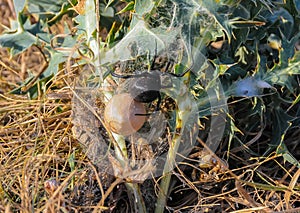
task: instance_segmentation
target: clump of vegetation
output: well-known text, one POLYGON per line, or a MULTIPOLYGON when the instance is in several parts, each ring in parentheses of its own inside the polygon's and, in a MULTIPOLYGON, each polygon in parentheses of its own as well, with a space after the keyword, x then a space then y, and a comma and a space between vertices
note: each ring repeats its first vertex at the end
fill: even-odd
POLYGON ((274 211, 299 210, 299 195, 300 155, 299 151, 300 119, 299 101, 300 81, 300 45, 300 2, 296 0, 284 1, 196 1, 176 0, 150 1, 101 1, 85 0, 53 1, 11 1, 3 1, 1 12, 0 59, 0 126, 0 166, 0 211, 92 212, 157 212, 172 211, 203 212, 216 211, 274 211), (128 137, 110 131, 103 119, 105 108, 110 99, 124 93, 132 96, 132 84, 146 75, 140 73, 154 71, 159 73, 161 105, 157 96, 144 104, 147 120, 141 128, 128 137))

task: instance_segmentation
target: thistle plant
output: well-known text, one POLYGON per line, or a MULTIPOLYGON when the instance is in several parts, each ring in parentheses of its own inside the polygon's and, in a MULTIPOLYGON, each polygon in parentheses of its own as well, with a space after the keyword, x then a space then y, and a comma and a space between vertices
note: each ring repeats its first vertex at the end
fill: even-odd
MULTIPOLYGON (((66 145, 61 153, 68 152, 66 163, 53 163, 54 172, 32 180, 37 171, 24 172, 30 165, 29 161, 24 162, 21 185, 15 191, 8 188, 20 184, 16 181, 10 184, 3 171, 0 187, 0 207, 17 204, 16 210, 23 211, 22 207, 37 211, 56 207, 60 210, 69 211, 67 198, 61 195, 75 193, 77 180, 85 174, 77 174, 86 167, 79 165, 78 155, 90 162, 85 164, 94 169, 101 193, 92 205, 95 211, 104 211, 110 208, 119 210, 128 206, 127 210, 137 212, 159 212, 187 209, 191 211, 221 211, 217 206, 223 206, 222 211, 238 211, 237 203, 242 207, 282 211, 296 208, 299 197, 297 182, 299 174, 299 151, 299 81, 300 67, 299 42, 300 38, 299 1, 269 1, 265 0, 235 1, 226 0, 214 1, 163 0, 151 1, 105 1, 83 0, 54 1, 12 0, 15 16, 0 36, 0 46, 7 49, 11 60, 35 47, 43 59, 43 64, 37 72, 26 71, 27 79, 23 82, 9 83, 15 87, 8 94, 0 92, 1 100, 10 101, 17 97, 27 96, 28 102, 17 106, 37 105, 37 117, 29 120, 8 119, 7 114, 14 109, 6 103, 0 111, 3 127, 0 131, 1 150, 4 155, 1 165, 6 165, 8 161, 24 151, 24 159, 38 159, 42 156, 54 156, 45 153, 48 147, 42 148, 45 140, 54 150, 67 139, 59 139, 56 146, 52 139, 56 134, 44 138, 40 135, 35 140, 33 148, 18 143, 14 128, 20 132, 25 141, 38 133, 23 126, 34 121, 53 120, 39 114, 47 108, 45 104, 57 90, 69 91, 73 97, 71 106, 66 113, 72 120, 73 139, 68 146, 76 146, 72 152, 66 145), (130 90, 132 83, 136 83, 139 77, 154 71, 160 83, 154 94, 161 94, 149 102, 139 102, 130 90), (142 120, 136 129, 127 134, 113 130, 104 111, 114 114, 123 120, 133 116, 142 120), (48 192, 41 198, 42 191, 39 182, 54 175, 57 179, 47 204, 48 192), (224 191, 224 196, 212 195, 214 188, 224 191), (115 196, 123 196, 123 191, 127 193, 127 201, 118 200, 115 196), (113 102, 120 110, 107 110, 113 102), (118 103, 124 95, 130 103, 118 103), (24 191, 33 192, 32 201, 24 191), (138 104, 142 111, 133 113, 138 104), (12 144, 17 144, 12 151, 7 151, 12 144), (267 168, 276 167, 275 174, 267 168), (65 180, 59 185, 58 178, 65 180), (245 185, 251 193, 247 195, 245 185), (18 192, 25 185, 26 190, 18 192), (56 199, 58 204, 52 205, 56 199)), ((10 117, 30 117, 27 111, 10 117)), ((39 133, 46 134, 48 126, 43 124, 39 133)), ((63 101, 54 94, 54 105, 63 101)), ((66 108, 60 106, 52 111, 60 113, 66 108)), ((1 67, 14 70, 1 61, 1 67)), ((16 157, 14 166, 18 168, 20 161, 16 157)), ((60 136, 65 137, 68 129, 60 136)), ((11 171, 6 166, 4 171, 11 171)))

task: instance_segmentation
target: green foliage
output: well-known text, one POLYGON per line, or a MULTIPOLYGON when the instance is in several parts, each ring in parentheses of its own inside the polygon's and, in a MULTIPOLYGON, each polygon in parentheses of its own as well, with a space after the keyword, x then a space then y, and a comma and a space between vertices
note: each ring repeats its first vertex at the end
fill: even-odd
POLYGON ((10 53, 13 55, 19 54, 34 44, 37 44, 38 41, 37 34, 42 33, 40 23, 34 24, 32 25, 27 17, 21 14, 18 17, 18 21, 12 21, 11 24, 12 27, 6 33, 0 37, 0 44, 2 47, 6 47, 10 49, 10 53))

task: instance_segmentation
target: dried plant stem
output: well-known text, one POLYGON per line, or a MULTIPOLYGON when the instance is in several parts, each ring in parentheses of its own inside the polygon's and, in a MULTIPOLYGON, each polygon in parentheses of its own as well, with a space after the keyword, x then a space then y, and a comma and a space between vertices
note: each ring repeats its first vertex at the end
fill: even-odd
MULTIPOLYGON (((118 178, 110 185, 110 186, 102 197, 101 200, 97 206, 101 209, 103 208, 105 199, 106 199, 115 187, 122 182, 122 179, 118 178)), ((98 209, 96 209, 92 212, 96 213, 98 209)))

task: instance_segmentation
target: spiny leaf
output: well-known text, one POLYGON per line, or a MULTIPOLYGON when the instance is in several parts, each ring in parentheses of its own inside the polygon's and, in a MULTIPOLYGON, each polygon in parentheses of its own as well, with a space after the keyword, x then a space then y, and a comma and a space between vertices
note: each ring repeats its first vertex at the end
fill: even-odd
POLYGON ((105 4, 100 4, 100 15, 104 17, 106 17, 113 18, 115 15, 114 9, 112 7, 108 7, 107 4, 105 7, 105 4))
POLYGON ((287 87, 292 93, 294 88, 293 89, 291 78, 294 75, 300 74, 300 54, 298 51, 295 56, 294 56, 292 60, 290 60, 288 64, 283 64, 275 66, 275 68, 273 70, 266 73, 265 73, 263 78, 266 82, 267 81, 273 85, 277 84, 278 85, 282 85, 280 86, 287 87))
POLYGON ((300 94, 298 94, 298 95, 295 99, 292 104, 289 108, 293 107, 294 106, 300 101, 300 94))
POLYGON ((144 16, 146 14, 151 12, 155 5, 153 0, 144 1, 142 0, 136 0, 135 3, 134 8, 137 15, 141 17, 140 18, 144 16))
POLYGON ((10 50, 11 55, 15 55, 20 53, 24 51, 30 47, 34 44, 37 43, 38 39, 37 35, 38 33, 42 33, 40 23, 35 24, 31 25, 28 19, 22 16, 19 16, 19 20, 18 22, 14 21, 12 23, 12 31, 6 34, 1 35, 0 38, 0 46, 9 48, 10 50))
POLYGON ((151 12, 155 5, 153 0, 143 1, 145 0, 136 0, 134 5, 134 9, 136 14, 134 15, 130 24, 130 28, 133 28, 139 21, 140 20, 147 14, 151 12))
MULTIPOLYGON (((43 74, 44 76, 48 76, 57 74, 57 73, 59 69, 59 65, 65 61, 66 61, 67 57, 67 56, 60 52, 54 51, 50 51, 51 55, 49 60, 49 64, 48 67, 43 74)), ((68 54, 67 52, 66 54, 68 54)))
POLYGON ((300 168, 300 164, 298 160, 290 153, 288 149, 284 143, 281 143, 278 147, 276 151, 276 154, 282 154, 282 155, 284 159, 284 161, 286 161, 298 167, 299 168, 300 168))
MULTIPOLYGON (((28 0, 27 3, 27 9, 29 13, 34 14, 38 14, 41 18, 45 17, 46 18, 54 18, 55 16, 59 16, 63 13, 66 12, 67 8, 64 7, 67 5, 68 5, 68 1, 62 0, 38 0, 40 1, 32 0, 28 0)), ((71 5, 67 6, 70 7, 71 7, 71 5)), ((73 4, 75 3, 73 0, 73 4)))
POLYGON ((138 51, 134 56, 146 55, 149 50, 153 54, 157 43, 157 52, 163 49, 169 44, 173 42, 179 34, 180 29, 175 29, 170 32, 162 28, 154 29, 150 29, 147 27, 145 22, 141 20, 131 30, 122 40, 106 53, 103 53, 103 57, 101 61, 102 64, 110 63, 114 63, 120 60, 127 60, 131 58, 131 48, 133 44, 138 47, 138 51))
POLYGON ((134 1, 130 1, 124 8, 117 13, 118 14, 124 13, 125 12, 130 11, 134 9, 134 5, 135 5, 134 1))
POLYGON ((32 76, 26 79, 26 81, 17 88, 9 92, 12 94, 16 94, 21 95, 27 94, 30 99, 34 99, 38 97, 39 93, 45 91, 49 81, 53 78, 53 75, 49 75, 49 76, 43 78, 39 80, 32 86, 27 90, 25 91, 23 91, 23 87, 24 89, 31 81, 34 77, 32 76))
POLYGON ((16 14, 18 16, 19 13, 24 9, 26 2, 26 0, 15 0, 13 1, 16 14))
POLYGON ((88 44, 92 39, 94 31, 95 32, 97 24, 96 25, 96 20, 95 5, 93 0, 87 0, 85 3, 84 15, 80 15, 76 17, 75 17, 74 21, 78 23, 77 28, 79 32, 78 34, 82 34, 83 32, 83 35, 86 39, 88 44))
POLYGON ((31 34, 25 31, 26 32, 19 32, 12 34, 5 34, 1 36, 0 37, 0 46, 9 48, 10 49, 10 53, 11 55, 15 55, 20 53, 24 51, 34 44, 37 40, 37 38, 31 34))
POLYGON ((279 107, 280 105, 280 100, 276 98, 276 100, 275 97, 273 101, 274 101, 273 105, 276 106, 272 111, 271 117, 273 125, 272 128, 272 134, 270 146, 277 146, 282 143, 285 137, 286 133, 291 126, 291 123, 295 118, 287 114, 284 110, 279 107))

